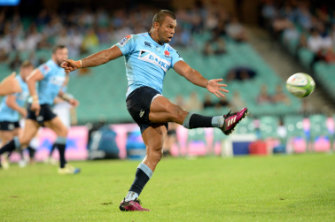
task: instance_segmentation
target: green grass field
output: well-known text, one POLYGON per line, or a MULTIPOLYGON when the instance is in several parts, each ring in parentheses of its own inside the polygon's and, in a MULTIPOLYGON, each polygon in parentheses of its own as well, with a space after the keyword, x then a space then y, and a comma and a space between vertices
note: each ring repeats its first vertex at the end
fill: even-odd
POLYGON ((120 212, 118 208, 119 203, 126 193, 133 179, 138 162, 126 161, 77 162, 73 165, 83 168, 80 175, 57 176, 55 166, 39 164, 21 169, 14 165, 8 171, 0 170, 0 221, 141 221, 315 221, 335 221, 335 155, 323 154, 306 154, 289 156, 222 158, 200 158, 192 160, 180 159, 164 159, 159 165, 153 177, 140 196, 144 207, 150 208, 151 212, 120 212))

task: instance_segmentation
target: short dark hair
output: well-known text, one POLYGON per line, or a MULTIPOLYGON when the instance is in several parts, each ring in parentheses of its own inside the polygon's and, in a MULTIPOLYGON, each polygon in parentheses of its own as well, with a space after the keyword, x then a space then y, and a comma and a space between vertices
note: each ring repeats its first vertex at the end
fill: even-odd
POLYGON ((27 60, 23 62, 20 67, 23 68, 33 67, 33 65, 29 60, 28 62, 27 60))
POLYGON ((156 22, 158 22, 160 25, 164 20, 167 15, 168 16, 174 19, 176 19, 175 13, 169 10, 160 10, 160 11, 156 13, 153 17, 152 21, 152 25, 156 22))
POLYGON ((53 55, 57 50, 67 48, 65 45, 55 45, 57 46, 53 47, 52 51, 53 55))

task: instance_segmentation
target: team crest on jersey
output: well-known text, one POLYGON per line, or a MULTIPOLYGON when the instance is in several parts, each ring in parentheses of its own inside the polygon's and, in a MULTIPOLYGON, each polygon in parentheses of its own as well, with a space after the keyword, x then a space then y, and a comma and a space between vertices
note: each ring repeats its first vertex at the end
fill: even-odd
POLYGON ((44 73, 48 73, 50 71, 50 67, 45 64, 45 66, 44 64, 42 68, 44 73))
POLYGON ((164 53, 165 56, 168 57, 170 56, 170 52, 167 50, 165 50, 164 53))
POLYGON ((121 40, 119 43, 122 47, 123 46, 128 42, 131 37, 131 35, 128 35, 126 36, 122 39, 121 40))
POLYGON ((160 67, 166 72, 169 68, 171 64, 170 62, 166 60, 161 58, 152 52, 150 51, 145 50, 141 50, 138 58, 143 61, 145 61, 151 63, 160 67))

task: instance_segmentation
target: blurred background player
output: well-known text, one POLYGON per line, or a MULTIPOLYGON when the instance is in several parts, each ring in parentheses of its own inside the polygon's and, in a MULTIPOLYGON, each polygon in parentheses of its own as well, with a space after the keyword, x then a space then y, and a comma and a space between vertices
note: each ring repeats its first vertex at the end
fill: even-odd
MULTIPOLYGON (((16 81, 18 82, 21 89, 21 92, 16 93, 5 96, 2 101, 0 107, 0 132, 1 146, 5 144, 9 141, 18 136, 20 131, 20 125, 19 121, 21 115, 24 119, 27 115, 27 112, 24 106, 28 98, 29 94, 28 88, 26 84, 26 79, 29 74, 33 71, 34 67, 30 62, 26 61, 21 65, 20 70, 20 74, 15 77, 16 81)), ((2 166, 6 169, 9 167, 9 163, 5 154, 1 162, 2 166)), ((19 161, 20 166, 24 166, 25 164, 23 153, 24 152, 20 151, 21 160, 19 161)), ((32 152, 31 148, 28 148, 29 152, 32 152)))
POLYGON ((146 146, 146 156, 137 169, 135 179, 127 195, 121 203, 119 208, 123 211, 149 211, 140 205, 138 198, 144 187, 151 177, 156 167, 162 156, 163 141, 166 135, 168 122, 174 122, 182 125, 187 128, 210 127, 217 127, 221 129, 223 133, 230 134, 236 125, 247 113, 246 107, 237 113, 228 113, 227 115, 210 117, 188 112, 184 110, 180 107, 172 103, 165 97, 161 95, 163 86, 163 80, 167 71, 172 68, 180 75, 184 77, 189 81, 194 84, 204 88, 218 97, 223 97, 229 91, 223 88, 228 85, 220 83, 223 79, 216 79, 208 80, 202 76, 199 72, 190 67, 168 43, 172 40, 177 25, 175 14, 167 10, 162 10, 154 15, 150 32, 142 33, 134 35, 129 35, 122 39, 119 43, 108 49, 104 50, 78 61, 68 60, 61 65, 68 71, 72 71, 81 68, 97 66, 106 63, 123 55, 125 56, 128 81, 127 104, 127 108, 132 117, 140 127, 143 139, 146 146))
MULTIPOLYGON (((56 97, 54 101, 54 105, 52 109, 55 114, 60 118, 64 125, 68 128, 70 128, 72 123, 76 125, 75 112, 75 107, 70 105, 68 102, 63 99, 59 97, 56 97)), ((50 150, 47 159, 44 161, 47 163, 56 164, 57 161, 52 157, 54 151, 56 147, 53 145, 50 150)), ((61 90, 64 94, 67 90, 67 84, 69 80, 69 76, 67 75, 63 86, 61 90)), ((71 99, 73 96, 69 94, 67 94, 71 99)))
POLYGON ((73 167, 66 162, 65 153, 66 140, 68 132, 67 128, 56 114, 52 113, 51 106, 54 102, 54 99, 59 96, 74 106, 78 105, 78 101, 70 97, 66 94, 60 91, 66 78, 66 72, 59 66, 64 60, 68 58, 68 49, 62 45, 58 45, 53 50, 51 59, 37 68, 28 76, 26 80, 30 94, 32 98, 32 101, 28 108, 27 120, 25 121, 25 125, 22 134, 12 140, 0 149, 0 155, 6 152, 10 152, 14 150, 26 147, 35 135, 40 127, 41 125, 49 128, 55 132, 57 136, 54 146, 58 147, 60 160, 60 166, 58 170, 58 174, 75 174, 81 171, 77 168, 73 167), (38 87, 36 90, 36 83, 38 83, 38 87))

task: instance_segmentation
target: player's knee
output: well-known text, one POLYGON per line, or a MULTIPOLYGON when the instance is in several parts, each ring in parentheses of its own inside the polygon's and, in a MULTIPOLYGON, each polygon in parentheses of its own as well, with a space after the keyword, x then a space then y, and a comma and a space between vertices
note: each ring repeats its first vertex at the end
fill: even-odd
POLYGON ((170 108, 171 118, 169 121, 178 122, 182 121, 184 117, 185 113, 185 111, 178 106, 174 105, 170 108))
POLYGON ((19 140, 21 147, 25 147, 29 145, 31 138, 25 137, 19 137, 19 140))
POLYGON ((61 137, 65 137, 66 138, 68 134, 68 129, 65 127, 61 129, 57 132, 57 136, 61 137))
POLYGON ((159 162, 162 157, 162 148, 161 146, 159 147, 147 147, 148 149, 147 153, 148 159, 149 157, 152 161, 159 162))

